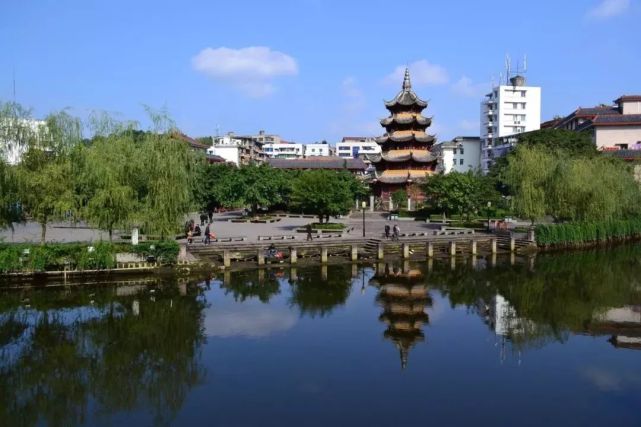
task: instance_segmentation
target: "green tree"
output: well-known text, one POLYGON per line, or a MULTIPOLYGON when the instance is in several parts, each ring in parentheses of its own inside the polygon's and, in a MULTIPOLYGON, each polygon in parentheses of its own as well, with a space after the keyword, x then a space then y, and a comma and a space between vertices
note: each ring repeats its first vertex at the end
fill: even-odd
POLYGON ((446 214, 457 213, 469 217, 476 214, 489 202, 495 203, 498 198, 498 194, 495 190, 490 179, 481 175, 479 172, 469 171, 465 173, 454 172, 444 175, 435 175, 430 177, 423 186, 423 190, 425 194, 427 202, 433 206, 440 209, 446 214))
POLYGON ((37 136, 29 138, 28 146, 18 167, 18 193, 21 205, 27 215, 40 224, 41 228, 41 243, 45 244, 47 225, 50 221, 64 218, 75 211, 77 206, 74 190, 73 167, 71 159, 71 152, 80 144, 82 137, 80 120, 63 111, 48 116, 45 125, 37 129, 37 136))
POLYGON ((541 129, 535 131, 524 133, 518 137, 518 145, 530 148, 539 148, 547 150, 550 152, 556 152, 560 151, 571 157, 587 156, 588 157, 596 156, 598 153, 589 133, 585 132, 579 132, 562 129, 541 129))
POLYGON ((547 212, 546 198, 547 194, 547 185, 555 165, 554 160, 547 150, 541 149, 530 149, 526 147, 518 147, 509 158, 505 175, 507 182, 514 192, 513 205, 515 212, 518 216, 534 221, 544 216, 547 212))
POLYGON ((197 182, 196 187, 196 201, 200 210, 205 212, 209 212, 221 207, 230 207, 242 204, 242 195, 236 192, 237 183, 240 178, 240 172, 238 168, 230 164, 210 164, 206 162, 202 162, 197 166, 196 178, 197 182))
POLYGON ((83 216, 90 224, 108 232, 110 241, 112 240, 114 228, 128 228, 137 219, 140 208, 139 194, 135 184, 138 180, 139 166, 136 160, 141 154, 141 149, 136 146, 131 133, 121 131, 113 133, 105 138, 96 138, 90 148, 83 150, 84 154, 81 168, 80 179, 81 195, 85 200, 83 207, 83 216))
POLYGON ((349 178, 344 175, 348 172, 338 172, 326 170, 309 170, 301 173, 293 183, 292 187, 291 202, 293 207, 300 209, 305 212, 313 213, 319 217, 319 220, 322 224, 324 218, 333 215, 344 214, 349 211, 355 197, 352 185, 349 178))
POLYGON ((398 190, 394 192, 393 192, 391 196, 392 202, 395 208, 398 209, 405 203, 407 202, 408 196, 407 192, 404 190, 398 190))
POLYGON ((238 171, 237 177, 234 181, 230 183, 233 193, 237 195, 238 200, 241 204, 250 206, 253 213, 256 214, 259 207, 263 207, 268 208, 285 201, 285 197, 289 191, 289 185, 286 172, 266 165, 249 165, 241 167, 238 171))

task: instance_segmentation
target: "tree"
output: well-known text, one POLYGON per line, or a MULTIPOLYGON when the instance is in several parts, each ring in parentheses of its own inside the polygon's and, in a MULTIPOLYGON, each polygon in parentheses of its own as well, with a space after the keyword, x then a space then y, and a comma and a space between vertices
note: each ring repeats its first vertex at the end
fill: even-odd
POLYGON ((310 170, 302 172, 298 178, 293 182, 292 188, 291 201, 293 206, 305 212, 313 213, 318 216, 320 223, 323 223, 323 219, 332 215, 339 215, 348 212, 353 202, 354 198, 353 188, 349 178, 344 175, 348 172, 338 172, 326 170, 310 170))
POLYGON ((393 192, 391 196, 392 202, 396 209, 400 209, 401 205, 406 202, 408 198, 408 193, 404 190, 396 190, 398 191, 393 192))
POLYGON ((550 152, 556 152, 560 151, 572 157, 585 156, 591 157, 598 154, 595 145, 588 132, 579 132, 562 129, 541 129, 535 131, 524 133, 518 137, 518 145, 530 148, 539 148, 547 150, 550 152))
POLYGON ((122 132, 116 132, 105 138, 97 138, 89 149, 83 150, 82 162, 80 177, 82 189, 80 193, 86 200, 82 209, 83 216, 90 224, 108 232, 110 241, 112 240, 114 228, 127 228, 135 221, 140 211, 140 203, 136 186, 138 166, 133 164, 140 155, 140 149, 136 146, 130 133, 122 132))
POLYGON ((223 206, 228 207, 241 204, 241 195, 236 193, 236 188, 240 173, 237 167, 228 163, 220 164, 210 164, 206 162, 202 162, 197 166, 196 177, 197 183, 195 189, 196 191, 195 196, 199 209, 204 212, 210 212, 223 206))
POLYGON ((498 194, 494 189, 491 181, 477 172, 469 171, 465 173, 454 172, 444 175, 436 175, 429 177, 423 187, 427 202, 440 209, 446 214, 457 213, 469 217, 476 214, 488 202, 495 202, 498 198, 498 194))
POLYGON ((236 194, 238 199, 241 204, 250 206, 253 213, 257 214, 259 206, 267 208, 283 202, 289 190, 289 184, 286 173, 282 170, 273 168, 266 165, 250 165, 241 167, 238 171, 237 179, 230 183, 233 193, 236 194))
POLYGON ((37 128, 35 137, 28 137, 28 146, 18 167, 18 193, 21 205, 27 215, 40 224, 41 228, 41 244, 45 244, 46 238, 47 224, 52 220, 65 218, 69 214, 75 212, 77 205, 74 191, 73 168, 71 160, 71 153, 80 143, 82 139, 81 126, 80 120, 63 111, 48 116, 45 125, 37 128))
POLYGON ((516 214, 521 217, 529 219, 532 223, 546 214, 546 187, 554 167, 554 162, 546 149, 532 149, 525 147, 518 147, 508 159, 506 174, 506 181, 514 191, 513 204, 516 214))
POLYGON ((17 192, 18 192, 16 177, 13 168, 6 164, 2 158, 0 158, 0 229, 12 227, 14 223, 21 220, 21 211, 19 205, 17 192))

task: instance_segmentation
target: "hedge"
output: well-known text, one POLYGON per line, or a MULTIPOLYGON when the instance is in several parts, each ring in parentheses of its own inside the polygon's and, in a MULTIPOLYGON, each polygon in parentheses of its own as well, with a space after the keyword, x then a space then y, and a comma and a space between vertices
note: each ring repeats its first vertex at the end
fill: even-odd
POLYGON ((641 219, 632 219, 630 220, 616 220, 596 222, 578 222, 562 224, 546 225, 537 225, 535 230, 537 246, 548 247, 579 246, 589 244, 596 244, 611 241, 630 239, 637 238, 641 238, 641 219))
POLYGON ((109 269, 116 266, 116 253, 121 252, 132 252, 145 257, 153 256, 159 262, 165 264, 172 264, 176 262, 179 251, 179 244, 174 241, 159 241, 157 242, 143 242, 136 246, 125 244, 113 244, 106 242, 99 242, 94 244, 82 243, 52 243, 44 245, 24 244, 0 244, 0 273, 27 271, 60 271, 65 269, 74 270, 92 270, 109 269), (87 250, 90 246, 94 247, 92 251, 87 250))

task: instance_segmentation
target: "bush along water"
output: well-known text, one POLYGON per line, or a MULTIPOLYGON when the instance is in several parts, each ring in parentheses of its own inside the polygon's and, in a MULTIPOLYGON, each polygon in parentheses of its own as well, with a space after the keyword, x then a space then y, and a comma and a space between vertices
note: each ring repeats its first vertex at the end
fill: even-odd
POLYGON ((537 245, 543 248, 557 248, 580 247, 591 246, 608 243, 641 238, 641 219, 632 219, 628 220, 616 220, 593 222, 578 222, 562 224, 546 225, 537 225, 535 230, 537 245))
POLYGON ((99 242, 94 244, 80 243, 50 244, 41 245, 25 244, 0 244, 0 273, 60 271, 67 270, 100 270, 111 269, 116 266, 116 254, 120 252, 136 253, 146 258, 151 257, 156 261, 162 264, 175 264, 179 251, 179 244, 174 241, 160 241, 156 242, 144 242, 136 246, 125 244, 113 244, 106 242, 99 242))

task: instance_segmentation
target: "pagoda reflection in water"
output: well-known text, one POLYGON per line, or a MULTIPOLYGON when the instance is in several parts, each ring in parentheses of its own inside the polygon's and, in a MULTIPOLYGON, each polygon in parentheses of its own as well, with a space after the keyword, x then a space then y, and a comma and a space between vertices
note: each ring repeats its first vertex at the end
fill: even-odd
POLYGON ((422 275, 419 270, 412 270, 408 268, 407 264, 402 268, 388 264, 380 264, 375 276, 369 281, 379 289, 376 300, 384 310, 378 318, 389 326, 384 333, 384 337, 392 341, 399 351, 402 369, 407 366, 409 352, 416 343, 423 342, 425 338, 422 327, 430 321, 425 309, 433 304, 422 275))

